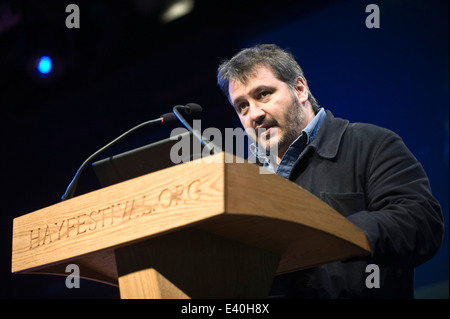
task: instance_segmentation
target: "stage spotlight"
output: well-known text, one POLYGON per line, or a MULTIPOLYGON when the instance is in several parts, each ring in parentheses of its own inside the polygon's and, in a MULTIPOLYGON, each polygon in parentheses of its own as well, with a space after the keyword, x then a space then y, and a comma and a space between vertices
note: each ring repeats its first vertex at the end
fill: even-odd
POLYGON ((194 10, 195 0, 166 0, 166 7, 162 14, 160 18, 163 23, 168 23, 175 20, 180 18, 190 13, 194 10))
POLYGON ((46 56, 43 56, 39 58, 36 64, 36 68, 38 72, 39 75, 45 77, 49 75, 52 70, 52 60, 50 57, 46 56))
POLYGON ((30 78, 31 78, 37 83, 48 84, 52 83, 56 80, 60 79, 64 72, 65 68, 65 64, 63 59, 56 52, 50 51, 52 52, 38 52, 29 56, 28 60, 25 66, 26 68, 26 72, 30 78))

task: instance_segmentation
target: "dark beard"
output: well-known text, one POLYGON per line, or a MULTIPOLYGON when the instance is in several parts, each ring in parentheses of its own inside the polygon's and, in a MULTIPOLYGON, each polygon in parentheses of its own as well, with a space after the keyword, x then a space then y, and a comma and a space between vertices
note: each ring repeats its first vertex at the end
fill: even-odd
POLYGON ((300 135, 304 125, 304 115, 302 107, 297 97, 292 93, 292 101, 291 105, 287 109, 285 114, 286 125, 283 129, 283 134, 278 144, 278 153, 280 157, 286 152, 289 147, 300 135))
MULTIPOLYGON (((270 146, 267 150, 263 144, 262 147, 265 151, 267 155, 279 156, 280 157, 285 153, 293 141, 295 141, 300 135, 303 128, 304 122, 304 115, 302 107, 297 97, 294 93, 291 93, 292 102, 291 103, 286 110, 284 114, 286 125, 282 128, 278 122, 278 121, 272 118, 265 117, 262 122, 255 123, 255 127, 259 125, 268 125, 278 130, 282 129, 284 134, 280 139, 277 146, 276 151, 274 146, 270 146), (278 154, 271 154, 276 153, 278 154)), ((255 132, 259 136, 260 132, 255 132)), ((258 137, 257 142, 261 139, 258 137)))

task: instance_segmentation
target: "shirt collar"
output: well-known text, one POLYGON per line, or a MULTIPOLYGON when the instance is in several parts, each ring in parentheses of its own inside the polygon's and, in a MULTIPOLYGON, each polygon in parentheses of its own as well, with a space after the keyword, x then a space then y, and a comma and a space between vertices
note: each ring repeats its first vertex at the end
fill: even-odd
POLYGON ((306 145, 310 144, 314 139, 322 123, 326 116, 326 112, 325 112, 324 108, 320 108, 319 111, 313 119, 306 127, 302 132, 302 134, 305 133, 307 138, 306 145))

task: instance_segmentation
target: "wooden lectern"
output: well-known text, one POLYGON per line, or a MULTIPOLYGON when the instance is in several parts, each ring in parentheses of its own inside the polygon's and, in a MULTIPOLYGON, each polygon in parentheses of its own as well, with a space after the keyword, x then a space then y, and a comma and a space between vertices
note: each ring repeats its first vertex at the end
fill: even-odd
POLYGON ((275 275, 294 271, 325 263, 370 254, 370 249, 365 235, 336 211, 302 188, 274 174, 261 174, 262 168, 254 164, 244 163, 229 154, 223 153, 175 166, 88 193, 14 219, 13 228, 12 273, 39 273, 68 275, 64 270, 69 263, 79 265, 81 277, 119 286, 121 298, 266 298, 275 275))

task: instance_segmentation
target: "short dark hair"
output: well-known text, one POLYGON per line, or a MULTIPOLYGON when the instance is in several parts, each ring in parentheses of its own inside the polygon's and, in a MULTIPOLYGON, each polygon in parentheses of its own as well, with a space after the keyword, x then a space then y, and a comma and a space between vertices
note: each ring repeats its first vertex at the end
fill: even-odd
MULTIPOLYGON (((217 83, 226 96, 230 101, 229 92, 229 82, 232 80, 237 80, 243 83, 246 83, 248 76, 255 72, 255 68, 262 65, 270 68, 277 79, 284 82, 293 90, 295 89, 299 75, 307 83, 302 70, 295 58, 291 53, 273 44, 263 44, 247 48, 242 50, 229 60, 224 60, 220 65, 217 72, 217 83)), ((311 93, 307 84, 308 96, 308 100, 311 104, 315 113, 318 112, 319 106, 316 100, 311 93)))

